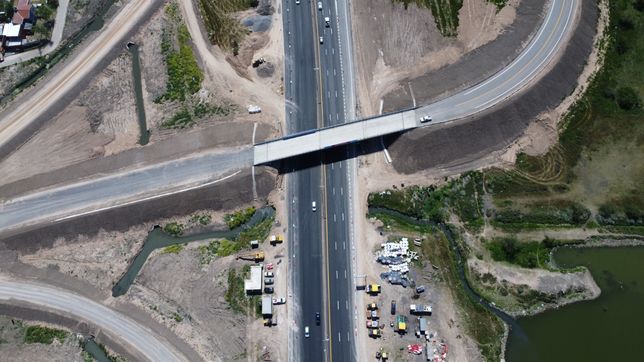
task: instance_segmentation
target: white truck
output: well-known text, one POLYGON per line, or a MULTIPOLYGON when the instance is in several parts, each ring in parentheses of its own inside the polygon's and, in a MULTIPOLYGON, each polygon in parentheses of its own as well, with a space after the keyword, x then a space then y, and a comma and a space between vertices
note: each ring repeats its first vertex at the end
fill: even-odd
POLYGON ((432 310, 431 306, 428 305, 412 304, 410 306, 410 313, 413 314, 426 314, 430 315, 432 314, 432 310))

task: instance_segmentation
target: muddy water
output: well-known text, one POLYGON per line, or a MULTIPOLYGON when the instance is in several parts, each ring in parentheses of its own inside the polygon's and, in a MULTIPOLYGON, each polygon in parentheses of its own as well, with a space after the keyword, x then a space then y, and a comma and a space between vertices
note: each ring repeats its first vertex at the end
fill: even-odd
POLYGON ((143 97, 139 51, 138 45, 133 43, 128 43, 127 47, 132 57, 132 70, 134 91, 137 115, 140 131, 139 145, 145 145, 149 142, 150 132, 147 126, 145 110, 143 97))
POLYGON ((560 248, 553 257, 559 266, 570 267, 581 265, 588 267, 602 291, 601 296, 596 300, 577 303, 532 317, 519 319, 518 322, 524 334, 521 338, 511 333, 508 342, 506 360, 510 362, 529 361, 644 361, 644 268, 641 264, 644 260, 644 247, 620 247, 616 248, 560 248))
POLYGON ((82 345, 83 350, 89 353, 93 358, 95 360, 99 362, 111 362, 111 359, 109 357, 100 347, 94 340, 95 339, 87 338, 82 345))
POLYGON ((179 237, 172 236, 164 232, 158 225, 148 234, 142 248, 132 261, 124 275, 119 280, 112 289, 112 294, 114 298, 125 294, 143 266, 148 257, 155 249, 162 248, 172 245, 181 244, 189 242, 211 239, 234 238, 241 232, 256 225, 267 218, 273 216, 275 212, 274 208, 268 206, 256 211, 249 221, 245 224, 232 230, 215 230, 197 233, 179 237))

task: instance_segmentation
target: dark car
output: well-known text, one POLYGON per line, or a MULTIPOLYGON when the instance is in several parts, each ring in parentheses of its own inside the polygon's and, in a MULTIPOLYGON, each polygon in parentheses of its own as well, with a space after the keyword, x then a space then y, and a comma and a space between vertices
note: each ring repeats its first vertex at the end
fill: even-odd
POLYGON ((316 312, 315 318, 316 324, 316 325, 320 325, 321 321, 320 312, 316 312))
POLYGON ((392 300, 391 303, 391 311, 390 309, 391 315, 395 315, 396 313, 396 304, 395 300, 392 300))
POLYGON ((273 294, 274 290, 274 288, 272 287, 266 286, 264 289, 264 293, 269 294, 273 294))

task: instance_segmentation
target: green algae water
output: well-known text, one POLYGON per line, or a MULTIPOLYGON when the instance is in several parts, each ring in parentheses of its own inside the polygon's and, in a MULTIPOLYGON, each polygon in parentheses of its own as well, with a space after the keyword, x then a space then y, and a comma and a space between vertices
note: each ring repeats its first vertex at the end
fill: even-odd
POLYGON ((518 319, 519 330, 513 330, 509 336, 506 357, 507 362, 538 361, 644 361, 644 247, 616 247, 614 248, 563 248, 556 251, 554 259, 559 266, 568 268, 581 265, 588 267, 602 291, 600 297, 594 300, 576 303, 532 317, 518 319))

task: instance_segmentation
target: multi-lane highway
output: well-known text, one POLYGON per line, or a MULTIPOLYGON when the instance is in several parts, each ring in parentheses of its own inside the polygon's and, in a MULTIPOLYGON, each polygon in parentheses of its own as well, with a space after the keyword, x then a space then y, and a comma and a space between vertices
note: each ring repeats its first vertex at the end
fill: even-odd
MULTIPOLYGON (((328 345, 325 341, 326 314, 323 310, 324 298, 322 253, 321 192, 321 173, 316 155, 312 155, 291 166, 296 170, 288 175, 289 233, 289 261, 292 266, 289 285, 294 299, 290 306, 294 325, 289 336, 289 360, 320 361, 325 359, 328 345), (317 202, 318 211, 312 211, 312 202, 317 202), (305 337, 304 328, 309 327, 309 337, 305 337), (320 313, 320 321, 316 322, 316 313, 320 313), (308 163, 311 167, 302 166, 308 163)), ((304 0, 298 4, 293 0, 283 0, 283 19, 285 54, 285 75, 286 121, 287 133, 293 133, 318 128, 318 65, 316 61, 314 28, 312 23, 316 3, 304 0)))
POLYGON ((81 321, 85 321, 100 328, 111 337, 139 354, 149 361, 187 361, 188 359, 176 350, 171 343, 148 328, 99 303, 79 295, 53 287, 36 283, 26 280, 7 280, 0 277, 0 301, 12 303, 26 303, 59 313, 63 313, 81 321))
MULTIPOLYGON (((289 340, 292 360, 311 361, 329 359, 348 361, 357 359, 353 338, 351 246, 351 193, 355 185, 350 181, 356 173, 353 161, 333 161, 334 152, 347 152, 341 149, 323 155, 315 154, 298 159, 288 179, 290 261, 294 267, 291 282, 294 300, 289 306, 294 313, 294 328, 289 340), (315 312, 321 312, 321 326, 316 325, 315 312), (304 326, 310 326, 310 338, 304 337, 304 326), (312 201, 317 201, 317 212, 312 210, 312 201)), ((354 110, 351 80, 350 40, 346 2, 322 0, 322 10, 317 10, 317 2, 283 0, 285 48, 285 83, 287 127, 289 133, 336 124, 352 119, 354 110), (330 26, 326 27, 324 17, 330 17, 330 26)), ((174 192, 206 183, 226 175, 224 171, 251 166, 251 152, 247 149, 233 158, 205 160, 194 157, 129 174, 132 180, 125 183, 122 174, 97 178, 73 185, 27 195, 18 200, 8 201, 0 206, 0 229, 22 225, 31 215, 31 221, 37 223, 68 217, 150 197, 168 190, 174 192), (51 203, 47 218, 41 218, 42 208, 51 203), (151 178, 150 170, 158 172, 151 178), (97 203, 96 194, 103 201, 97 203), (186 174, 191 182, 185 183, 186 174)), ((501 102, 532 81, 538 72, 551 62, 572 28, 574 16, 579 4, 576 0, 553 0, 541 28, 519 57, 506 68, 488 80, 456 95, 420 109, 434 118, 434 123, 452 120, 474 114, 501 102)), ((0 124, 0 144, 9 140, 29 123, 29 117, 34 117, 56 100, 62 85, 68 87, 80 74, 70 73, 59 82, 47 86, 48 92, 42 99, 35 97, 33 107, 13 118, 4 118, 0 124)), ((137 15, 143 10, 136 6, 130 10, 137 15)), ((135 2, 139 6, 150 6, 149 1, 135 2)), ((146 342, 133 339, 129 342, 137 344, 146 342)))

